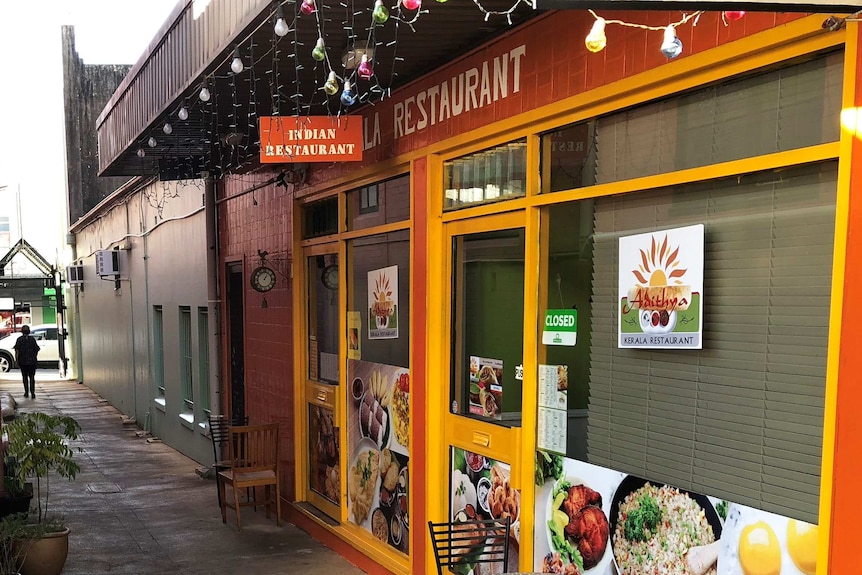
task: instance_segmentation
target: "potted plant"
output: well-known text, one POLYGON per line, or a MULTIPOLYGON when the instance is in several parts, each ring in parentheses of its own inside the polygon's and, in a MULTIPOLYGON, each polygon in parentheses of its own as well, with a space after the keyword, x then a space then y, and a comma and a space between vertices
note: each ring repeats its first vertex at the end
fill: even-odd
POLYGON ((43 575, 60 574, 68 553, 68 531, 61 519, 49 516, 50 474, 55 473, 65 479, 74 480, 80 468, 73 458, 75 451, 67 442, 79 438, 80 426, 73 417, 58 415, 51 415, 40 412, 32 412, 21 416, 4 426, 8 439, 7 455, 16 461, 15 476, 23 485, 29 477, 35 481, 36 516, 31 522, 38 538, 30 546, 20 570, 23 575, 43 575))
POLYGON ((44 525, 28 523, 28 516, 26 512, 7 515, 0 520, 0 575, 16 575, 20 573, 19 569, 23 562, 33 543, 44 534, 45 529, 44 525))

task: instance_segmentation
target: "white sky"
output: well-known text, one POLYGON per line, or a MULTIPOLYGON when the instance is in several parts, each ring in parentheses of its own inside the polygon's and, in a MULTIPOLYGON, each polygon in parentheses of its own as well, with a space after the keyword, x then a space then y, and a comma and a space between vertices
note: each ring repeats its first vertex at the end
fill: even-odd
POLYGON ((54 263, 65 247, 66 219, 65 196, 66 187, 61 43, 60 26, 66 24, 74 25, 77 51, 86 64, 134 64, 180 0, 0 0, 0 52, 3 63, 0 78, 0 189, 0 215, 11 217, 13 242, 19 238, 15 202, 16 191, 20 189, 22 234, 49 262, 54 263))

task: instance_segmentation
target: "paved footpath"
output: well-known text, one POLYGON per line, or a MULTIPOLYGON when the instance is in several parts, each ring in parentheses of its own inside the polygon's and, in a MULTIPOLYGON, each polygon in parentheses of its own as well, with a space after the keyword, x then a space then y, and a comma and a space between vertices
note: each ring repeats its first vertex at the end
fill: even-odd
POLYGON ((55 477, 51 482, 51 511, 63 514, 71 530, 69 555, 63 575, 131 574, 144 575, 167 573, 174 575, 232 574, 241 575, 297 574, 356 575, 364 573, 295 526, 282 522, 282 528, 266 518, 263 510, 243 512, 243 530, 239 533, 231 515, 227 525, 222 523, 213 480, 203 480, 194 472, 200 465, 162 443, 136 437, 136 426, 122 426, 122 415, 84 385, 55 379, 45 372, 37 372, 36 399, 24 399, 18 370, 0 376, 0 391, 10 391, 18 403, 18 413, 35 410, 70 415, 80 422, 83 432, 77 443, 84 451, 76 455, 82 469, 73 483, 55 477))

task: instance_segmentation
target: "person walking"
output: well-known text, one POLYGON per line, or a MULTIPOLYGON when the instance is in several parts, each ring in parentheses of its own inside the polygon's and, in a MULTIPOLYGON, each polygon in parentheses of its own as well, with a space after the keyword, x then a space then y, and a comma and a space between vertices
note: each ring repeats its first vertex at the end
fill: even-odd
POLYGON ((21 371, 25 391, 24 396, 26 398, 31 397, 35 399, 35 373, 37 365, 37 357, 40 349, 38 343, 34 337, 30 335, 30 326, 24 325, 21 330, 22 335, 17 340, 14 346, 16 357, 16 361, 21 371))

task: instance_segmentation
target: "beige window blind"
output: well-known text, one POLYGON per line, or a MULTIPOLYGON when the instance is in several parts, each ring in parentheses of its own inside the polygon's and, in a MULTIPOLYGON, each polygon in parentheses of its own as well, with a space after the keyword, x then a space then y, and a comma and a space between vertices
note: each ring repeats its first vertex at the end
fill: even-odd
POLYGON ((807 521, 817 522, 834 227, 837 161, 737 178, 597 199, 594 214, 593 283, 588 444, 588 462, 807 521), (703 351, 618 349, 618 240, 622 236, 695 224, 705 224, 703 351))

